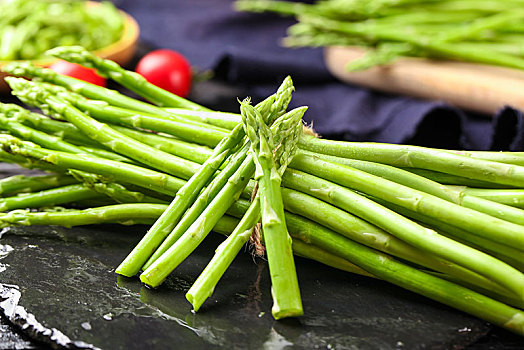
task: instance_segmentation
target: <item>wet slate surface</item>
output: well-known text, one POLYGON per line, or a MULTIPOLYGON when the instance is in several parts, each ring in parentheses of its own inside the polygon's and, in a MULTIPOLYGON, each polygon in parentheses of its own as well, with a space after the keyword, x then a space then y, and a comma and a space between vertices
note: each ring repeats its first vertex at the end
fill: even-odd
MULTIPOLYGON (((383 282, 338 271, 301 259, 296 260, 306 315, 299 319, 274 321, 270 313, 271 303, 269 279, 266 262, 259 259, 255 260, 247 253, 240 255, 210 298, 198 314, 193 314, 184 294, 207 262, 220 239, 219 235, 211 235, 204 245, 170 276, 163 286, 155 290, 143 287, 136 278, 121 278, 114 274, 114 269, 147 228, 143 226, 129 227, 111 225, 73 228, 49 227, 9 228, 0 241, 9 252, 1 258, 0 282, 5 285, 17 285, 21 295, 18 305, 33 315, 40 324, 49 329, 56 328, 72 341, 81 341, 102 349, 153 349, 178 348, 207 349, 217 347, 263 349, 303 348, 338 349, 432 349, 461 348, 476 341, 491 328, 484 322, 422 297, 383 282)), ((33 333, 31 337, 56 345, 54 341, 33 333)), ((89 346, 71 342, 63 346, 71 348, 89 346)))

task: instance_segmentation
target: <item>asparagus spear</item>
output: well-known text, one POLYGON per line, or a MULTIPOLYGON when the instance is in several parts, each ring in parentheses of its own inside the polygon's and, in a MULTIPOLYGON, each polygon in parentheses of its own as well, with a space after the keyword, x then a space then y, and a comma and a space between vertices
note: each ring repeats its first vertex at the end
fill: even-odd
POLYGON ((73 184, 61 187, 44 190, 34 193, 25 193, 10 197, 0 199, 0 211, 12 210, 16 209, 35 208, 48 207, 72 202, 79 200, 99 198, 103 196, 103 195, 93 191, 88 187, 81 184, 73 184))
POLYGON ((111 105, 160 115, 169 116, 169 112, 148 103, 140 101, 122 94, 116 91, 92 84, 70 77, 59 74, 49 69, 38 67, 26 62, 12 62, 1 67, 1 70, 15 76, 21 76, 29 78, 33 78, 37 77, 44 81, 68 88, 68 89, 91 99, 105 101, 111 104, 111 105))
POLYGON ((308 227, 308 221, 289 214, 286 219, 290 232, 293 236, 341 256, 377 277, 440 302, 481 318, 518 334, 524 334, 524 314, 521 310, 513 308, 466 288, 411 267, 396 260, 387 255, 373 250, 348 239, 328 229, 321 226, 308 227), (295 227, 296 220, 300 222, 300 228, 295 227))
MULTIPOLYGON (((272 292, 273 302, 272 315, 276 319, 303 315, 303 311, 291 246, 291 239, 288 234, 285 222, 283 204, 280 190, 281 176, 277 170, 277 166, 273 157, 274 142, 271 132, 255 109, 248 104, 244 102, 241 108, 244 128, 251 142, 251 150, 256 167, 255 179, 258 179, 262 225, 272 284, 272 292)), ((291 143, 296 142, 300 133, 296 132, 296 136, 291 143)), ((303 127, 300 121, 299 128, 303 127)), ((287 165, 290 161, 284 160, 287 165)), ((293 144, 287 147, 293 148, 293 144)))
POLYGON ((173 195, 182 187, 185 182, 181 179, 151 170, 133 165, 91 156, 83 154, 73 154, 45 149, 37 146, 29 142, 19 140, 12 136, 6 135, 0 135, 0 144, 5 151, 12 154, 22 156, 29 160, 43 162, 51 165, 53 169, 74 169, 105 176, 109 180, 113 180, 119 183, 130 183, 165 194, 173 195))
POLYGON ((34 192, 67 185, 70 185, 78 182, 74 177, 58 174, 50 174, 48 175, 38 175, 34 176, 16 175, 1 179, 0 180, 0 195, 5 196, 21 193, 34 192))
POLYGON ((299 155, 293 159, 293 164, 299 165, 300 169, 304 171, 353 189, 384 199, 388 201, 431 216, 438 216, 440 220, 448 222, 453 225, 469 231, 475 234, 506 245, 524 246, 524 227, 448 202, 433 196, 360 171, 355 169, 304 155, 299 155))
POLYGON ((32 104, 49 108, 63 116, 70 121, 92 139, 120 154, 130 157, 142 163, 164 171, 170 174, 176 174, 181 177, 188 178, 198 169, 198 165, 181 158, 173 156, 141 143, 118 132, 107 125, 96 121, 72 106, 68 103, 57 98, 42 89, 39 89, 37 84, 20 78, 7 77, 6 80, 13 90, 14 94, 28 104, 32 104))
MULTIPOLYGON (((462 266, 498 283, 514 293, 517 297, 522 298, 524 275, 510 266, 488 255, 440 235, 434 231, 421 226, 410 220, 385 208, 366 198, 358 195, 352 191, 328 181, 310 176, 304 173, 289 170, 284 174, 284 185, 287 186, 286 178, 295 177, 293 188, 299 191, 304 192, 340 207, 380 227, 408 243, 422 250, 462 266)), ((298 154, 293 161, 300 157, 298 154)), ((451 205, 447 201, 445 205, 451 205)))
POLYGON ((184 116, 203 123, 207 124, 214 125, 227 129, 232 129, 240 123, 241 119, 239 114, 233 113, 222 112, 208 111, 197 111, 179 108, 167 108, 166 110, 173 115, 178 116, 184 116))
POLYGON ((0 103, 0 111, 4 113, 7 117, 32 128, 60 138, 73 144, 87 146, 96 147, 100 146, 97 142, 92 140, 79 131, 75 126, 70 123, 51 119, 49 117, 36 113, 31 112, 18 105, 0 103))
POLYGON ((479 188, 459 187, 464 193, 481 198, 487 199, 493 201, 523 209, 524 209, 524 190, 520 189, 489 189, 479 188))
POLYGON ((431 170, 416 168, 405 167, 401 167, 401 169, 408 171, 426 178, 433 181, 437 182, 441 184, 449 185, 466 186, 482 188, 500 189, 505 188, 512 188, 515 186, 502 185, 497 183, 471 179, 466 177, 459 176, 431 170))
MULTIPOLYGON (((178 240, 143 272, 140 277, 143 282, 153 287, 159 285, 171 272, 175 268, 196 248, 209 232, 215 220, 222 215, 233 203, 239 197, 249 180, 253 175, 255 168, 251 157, 246 157, 236 171, 229 179, 227 183, 220 191, 210 202, 205 209, 178 240)), ((290 111, 280 117, 275 123, 279 122, 283 125, 282 129, 289 128, 289 122, 295 120, 297 113, 301 118, 305 111, 304 107, 290 111)))
POLYGON ((193 121, 181 118, 174 114, 165 115, 127 109, 125 108, 112 106, 104 101, 88 99, 76 93, 69 91, 62 87, 56 86, 46 83, 39 83, 39 87, 69 102, 77 108, 89 114, 94 118, 103 121, 133 127, 137 127, 165 133, 187 140, 204 144, 210 146, 215 146, 230 130, 212 125, 193 121))
POLYGON ((317 155, 311 152, 305 151, 300 152, 310 157, 317 157, 332 162, 349 166, 403 185, 471 209, 511 222, 521 225, 524 225, 524 211, 505 205, 481 198, 469 195, 465 190, 455 188, 453 189, 437 183, 425 178, 398 168, 382 164, 324 155, 317 155))
MULTIPOLYGON (((260 218, 260 197, 257 195, 244 215, 238 225, 229 237, 220 245, 212 259, 190 289, 186 294, 186 298, 191 302, 195 311, 197 311, 203 303, 212 293, 217 283, 231 263, 242 247, 248 240, 254 227, 260 218)), ((274 159, 279 165, 277 172, 279 177, 282 175, 293 156, 296 150, 295 145, 302 131, 301 115, 297 114, 295 124, 297 128, 289 130, 274 130, 281 140, 281 144, 275 151, 274 159), (290 135, 285 135, 290 132, 290 135)))
MULTIPOLYGON (((202 188, 208 184, 211 178, 234 148, 241 142, 245 135, 241 124, 239 124, 217 145, 212 154, 199 169, 179 191, 167 209, 163 214, 150 229, 139 243, 120 265, 115 272, 123 275, 130 276, 135 275, 151 256, 166 237, 178 224, 182 216, 195 200, 202 188)), ((287 77, 277 91, 275 95, 268 98, 257 105, 258 109, 268 116, 268 120, 272 121, 273 118, 278 116, 283 113, 287 107, 293 87, 291 79, 287 77)), ((225 180, 226 171, 222 176, 225 180)))
POLYGON ((496 162, 483 160, 455 154, 450 152, 416 146, 396 145, 376 143, 358 143, 324 140, 304 135, 300 141, 300 145, 304 150, 340 157, 371 161, 401 167, 419 168, 432 170, 484 181, 519 187, 524 187, 524 167, 496 162))
POLYGON ((74 178, 93 191, 107 196, 118 203, 153 203, 166 204, 164 200, 149 196, 140 192, 128 190, 126 187, 120 184, 106 181, 101 175, 90 174, 76 170, 69 170, 69 172, 74 178))
POLYGON ((208 110, 204 107, 160 88, 150 83, 143 77, 137 73, 123 69, 115 62, 101 58, 91 53, 80 46, 64 46, 54 48, 45 52, 49 55, 92 68, 96 69, 100 75, 110 78, 134 92, 160 106, 181 107, 196 110, 208 110))
POLYGON ((11 135, 30 141, 47 148, 65 152, 83 154, 85 153, 95 155, 103 158, 120 161, 133 162, 129 159, 121 156, 112 152, 109 152, 102 149, 94 149, 87 147, 76 146, 67 142, 62 140, 60 137, 49 135, 46 133, 35 130, 12 119, 4 116, 0 113, 0 129, 9 131, 11 135))
MULTIPOLYGON (((71 143, 99 148, 100 144, 86 136, 71 123, 51 119, 45 116, 35 113, 31 113, 18 105, 10 104, 0 104, 0 111, 4 112, 7 116, 33 128, 58 137, 71 143)), ((120 132, 139 141, 166 152, 201 164, 211 155, 212 150, 208 147, 186 142, 172 137, 163 136, 144 131, 119 126, 111 124, 111 127, 120 132)))

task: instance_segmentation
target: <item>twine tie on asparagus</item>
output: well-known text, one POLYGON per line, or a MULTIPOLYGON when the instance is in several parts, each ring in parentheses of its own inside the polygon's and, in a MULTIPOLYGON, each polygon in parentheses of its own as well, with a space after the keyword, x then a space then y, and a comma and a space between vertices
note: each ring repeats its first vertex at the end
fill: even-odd
MULTIPOLYGON (((253 257, 263 257, 265 254, 265 248, 262 243, 261 228, 261 224, 257 223, 253 228, 252 232, 249 239, 250 249, 252 253, 253 257)), ((251 203, 256 199, 258 192, 258 182, 256 182, 251 195, 251 203)))

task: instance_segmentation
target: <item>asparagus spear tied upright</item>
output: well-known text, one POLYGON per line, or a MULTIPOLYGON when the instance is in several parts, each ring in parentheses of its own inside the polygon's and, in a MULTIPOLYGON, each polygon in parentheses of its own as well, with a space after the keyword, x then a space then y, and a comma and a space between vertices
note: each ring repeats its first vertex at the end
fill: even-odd
MULTIPOLYGON (((285 221, 281 190, 280 189, 282 178, 277 168, 277 164, 273 156, 275 146, 271 130, 263 121, 261 115, 244 100, 241 109, 244 128, 251 142, 251 151, 256 166, 255 179, 258 180, 263 234, 271 277, 273 302, 272 313, 275 319, 304 315, 302 305, 291 245, 291 238, 288 233, 285 221)), ((289 163, 287 157, 293 155, 298 137, 295 137, 281 144, 280 158, 283 168, 289 163)), ((296 136, 300 135, 300 132, 295 132, 296 136)), ((300 122, 299 127, 303 126, 300 122)))
MULTIPOLYGON (((116 270, 117 273, 127 276, 135 275, 146 262, 170 232, 176 227, 182 216, 193 203, 203 187, 207 185, 226 158, 232 151, 244 138, 245 134, 242 125, 238 124, 215 148, 212 154, 199 169, 179 191, 167 209, 149 230, 139 243, 120 265, 116 270)), ((271 123, 274 118, 280 116, 284 112, 288 105, 293 87, 291 78, 287 77, 274 95, 271 96, 257 105, 257 109, 267 116, 271 123)))
MULTIPOLYGON (((225 180, 226 182, 214 197, 204 193, 197 198, 204 197, 204 200, 209 203, 200 214, 174 243, 171 247, 165 251, 162 255, 148 266, 140 276, 140 279, 145 283, 154 287, 159 285, 200 243, 207 235, 210 231, 214 222, 225 213, 225 212, 241 194, 254 173, 255 169, 252 158, 249 154, 242 162, 234 173, 225 180)), ((283 115, 277 120, 282 119, 283 127, 288 128, 292 126, 288 123, 295 118, 296 114, 304 115, 305 108, 298 108, 283 115)), ((208 186, 212 188, 215 181, 225 181, 221 177, 222 173, 208 186)), ((247 153, 246 146, 240 153, 247 153)), ((184 217, 178 226, 183 222, 184 217)), ((236 158, 240 158, 237 153, 236 158)), ((173 232, 177 230, 176 226, 173 232)), ((222 172, 226 173, 226 169, 222 172)))
MULTIPOLYGON (((193 305, 196 312, 203 303, 212 293, 217 283, 242 247, 249 239, 254 227, 259 220, 261 215, 260 201, 261 197, 257 194, 244 216, 230 236, 218 247, 213 258, 185 296, 193 305)), ((289 123, 295 127, 285 128, 280 118, 273 127, 273 131, 266 127, 264 136, 270 139, 264 145, 269 147, 270 165, 275 166, 269 169, 274 172, 273 177, 269 179, 272 185, 280 187, 280 179, 296 151, 296 145, 299 137, 302 132, 302 114, 298 113, 292 117, 296 118, 289 123), (274 142, 273 133, 278 136, 279 143, 276 148, 269 144, 274 142)), ((289 316, 300 316, 302 311, 293 258, 291 264, 284 268, 293 274, 291 280, 284 283, 292 283, 283 287, 285 288, 292 287, 288 290, 290 298, 285 295, 282 303, 275 302, 275 306, 273 314, 276 319, 289 316)), ((272 251, 273 256, 278 255, 283 249, 288 255, 291 248, 288 244, 289 236, 285 227, 285 220, 281 216, 282 220, 276 230, 281 230, 280 242, 285 244, 276 247, 281 251, 272 251)), ((248 137, 255 138, 256 143, 252 142, 252 149, 254 144, 260 145, 264 141, 258 142, 256 132, 258 120, 251 118, 253 125, 249 125, 248 137)), ((248 103, 248 101, 244 101, 240 110, 252 116, 255 112, 260 116, 248 103)), ((273 293, 280 293, 283 280, 278 280, 279 287, 273 289, 273 293)), ((289 264, 289 255, 282 258, 284 264, 289 264)), ((274 294, 275 299, 283 294, 274 294)), ((266 191, 267 185, 259 189, 266 191)), ((281 276, 285 281, 288 276, 281 276)), ((258 155, 262 148, 258 148, 258 155)), ((270 249, 275 249, 272 244, 270 249)))

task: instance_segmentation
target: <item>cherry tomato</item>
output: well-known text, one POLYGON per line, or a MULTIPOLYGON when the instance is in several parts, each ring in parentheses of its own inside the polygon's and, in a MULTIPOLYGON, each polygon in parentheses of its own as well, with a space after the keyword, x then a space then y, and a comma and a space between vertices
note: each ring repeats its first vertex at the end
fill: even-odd
POLYGON ((88 82, 92 84, 106 87, 106 79, 100 76, 96 73, 94 69, 86 68, 80 65, 61 60, 59 60, 51 65, 49 68, 54 71, 58 73, 78 79, 88 82))
POLYGON ((186 58, 178 52, 166 49, 158 49, 150 52, 140 59, 136 67, 135 71, 143 76, 149 82, 157 86, 173 93, 181 97, 185 97, 189 94, 191 87, 192 74, 190 65, 186 58))

